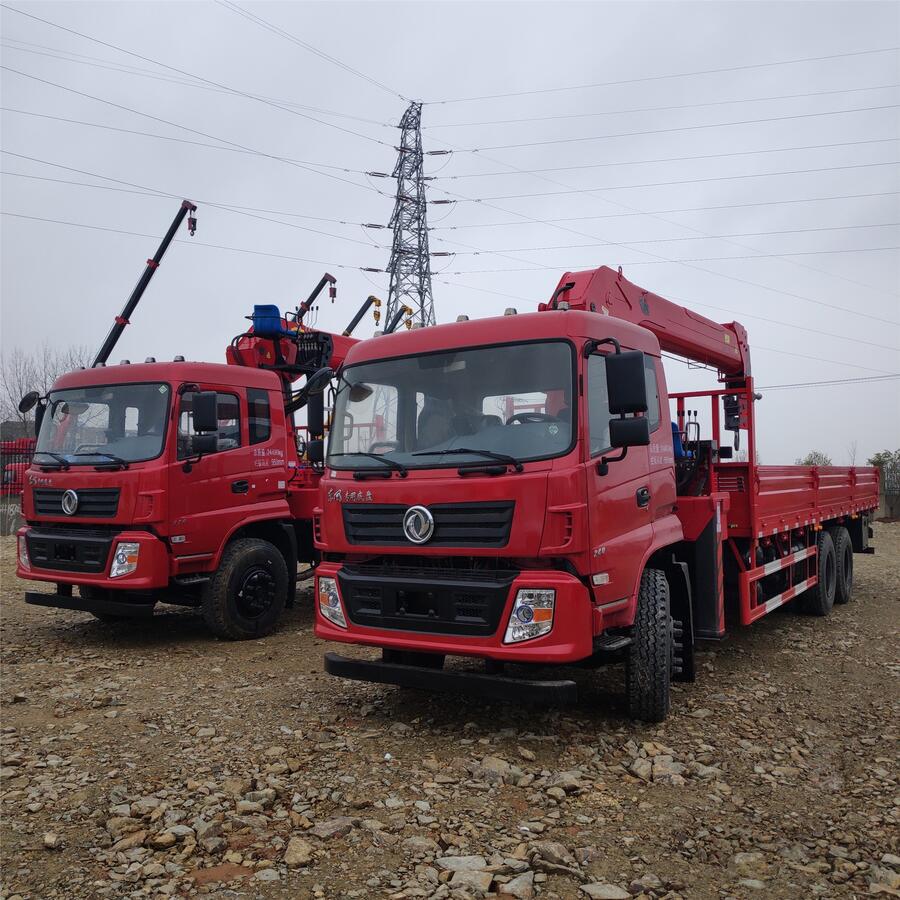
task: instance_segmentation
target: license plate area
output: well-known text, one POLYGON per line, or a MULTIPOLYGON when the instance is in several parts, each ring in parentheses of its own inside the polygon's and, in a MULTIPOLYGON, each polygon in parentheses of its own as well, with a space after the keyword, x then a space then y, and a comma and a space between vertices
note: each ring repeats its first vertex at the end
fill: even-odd
POLYGON ((76 545, 69 543, 55 543, 53 547, 53 557, 55 561, 74 562, 78 558, 76 545))
POLYGON ((440 618, 439 600, 435 592, 428 590, 417 590, 397 589, 395 597, 395 607, 397 615, 407 617, 415 617, 427 619, 436 619, 440 618))

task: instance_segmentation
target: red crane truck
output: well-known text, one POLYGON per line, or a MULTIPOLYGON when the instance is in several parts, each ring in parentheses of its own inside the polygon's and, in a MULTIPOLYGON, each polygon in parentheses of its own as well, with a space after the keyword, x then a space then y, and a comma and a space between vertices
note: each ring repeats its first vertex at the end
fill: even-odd
POLYGON ((878 503, 877 469, 762 465, 755 463, 754 392, 747 335, 740 323, 718 324, 628 282, 619 272, 605 268, 565 274, 551 298, 534 313, 450 324, 367 340, 350 348, 341 374, 313 533, 323 558, 316 570, 316 635, 326 640, 383 648, 380 661, 325 654, 326 671, 345 678, 554 703, 576 697, 575 681, 510 678, 504 664, 592 664, 625 658, 627 709, 632 717, 658 722, 669 713, 671 680, 693 680, 695 639, 722 639, 733 622, 747 625, 795 598, 806 612, 822 616, 851 597, 854 552, 871 552, 869 520, 878 503), (706 391, 668 394, 660 351, 670 351, 718 371, 718 386, 706 391), (443 668, 448 655, 483 658, 485 672, 443 668), (721 440, 723 432, 746 435, 746 459, 741 462, 721 440))
POLYGON ((334 278, 327 274, 297 311, 282 317, 276 305, 255 305, 251 326, 228 345, 225 364, 173 360, 107 365, 108 358, 186 214, 193 234, 195 205, 186 200, 90 367, 59 377, 45 398, 32 391, 19 406, 24 412, 36 405, 37 441, 33 461, 25 476, 22 507, 25 524, 18 533, 18 577, 57 584, 55 593, 25 592, 27 603, 91 612, 102 620, 151 615, 157 601, 200 607, 213 633, 231 639, 258 637, 272 631, 284 606, 293 602, 299 562, 316 562, 312 538, 312 512, 317 503, 325 424, 323 391, 355 340, 349 336, 376 298, 370 296, 341 336, 308 329, 302 321, 327 283, 334 299, 334 278), (305 439, 294 426, 294 413, 307 406, 305 439), (307 380, 298 392, 292 385, 303 376, 307 380))

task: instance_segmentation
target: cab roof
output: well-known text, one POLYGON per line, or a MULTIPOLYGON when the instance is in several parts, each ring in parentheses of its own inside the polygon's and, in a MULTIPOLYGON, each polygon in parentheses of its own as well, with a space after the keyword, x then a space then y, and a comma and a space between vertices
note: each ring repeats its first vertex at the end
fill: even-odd
POLYGON ((392 333, 357 343, 348 353, 345 365, 351 365, 373 360, 481 346, 558 338, 571 339, 577 344, 587 340, 614 337, 626 348, 640 350, 655 356, 660 356, 659 341, 649 330, 617 318, 581 310, 550 310, 539 312, 499 316, 392 333))
POLYGON ((205 384, 280 390, 281 381, 273 371, 233 365, 201 362, 180 361, 173 362, 138 363, 122 364, 73 371, 58 378, 51 389, 56 390, 101 385, 149 382, 163 382, 175 385, 193 382, 205 384))

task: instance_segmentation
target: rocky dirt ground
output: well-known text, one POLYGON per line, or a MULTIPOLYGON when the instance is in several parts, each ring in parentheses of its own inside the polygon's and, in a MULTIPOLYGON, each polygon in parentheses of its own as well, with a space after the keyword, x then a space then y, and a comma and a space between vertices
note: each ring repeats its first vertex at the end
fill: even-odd
POLYGON ((661 726, 634 725, 621 715, 619 671, 577 674, 585 689, 579 706, 564 711, 532 712, 523 707, 333 680, 322 673, 323 646, 314 639, 308 591, 273 638, 230 645, 212 639, 191 612, 165 612, 141 626, 106 626, 82 614, 24 606, 12 566, 13 544, 3 539, 2 617, 2 899, 206 896, 214 898, 389 897, 469 898, 485 895, 554 898, 775 898, 900 896, 900 787, 898 779, 900 524, 878 525, 875 556, 857 557, 856 601, 823 619, 778 613, 702 652, 698 682, 678 687, 672 717, 661 726))

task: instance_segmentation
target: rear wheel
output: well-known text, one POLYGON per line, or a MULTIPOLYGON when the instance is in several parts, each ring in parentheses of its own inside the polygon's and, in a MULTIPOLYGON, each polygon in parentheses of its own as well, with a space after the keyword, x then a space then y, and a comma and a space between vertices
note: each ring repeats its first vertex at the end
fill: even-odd
POLYGON ((848 530, 842 526, 830 530, 835 549, 836 567, 836 586, 834 602, 838 604, 845 604, 851 599, 853 580, 853 569, 854 565, 852 543, 848 530))
POLYGON ((670 611, 670 590, 664 571, 646 568, 641 577, 633 635, 626 662, 626 688, 628 712, 631 717, 645 721, 658 722, 665 719, 670 709, 670 691, 673 663, 673 623, 670 611))
POLYGON ((224 552, 219 567, 204 588, 201 607, 205 622, 213 633, 224 639, 239 640, 261 637, 273 632, 286 603, 289 580, 286 562, 275 546, 261 539, 240 539, 229 545, 224 552))
POLYGON ((826 616, 831 610, 835 601, 837 578, 837 566, 834 542, 831 535, 828 531, 822 531, 818 533, 817 544, 816 572, 818 580, 816 585, 801 596, 801 608, 808 614, 819 616, 826 616))

